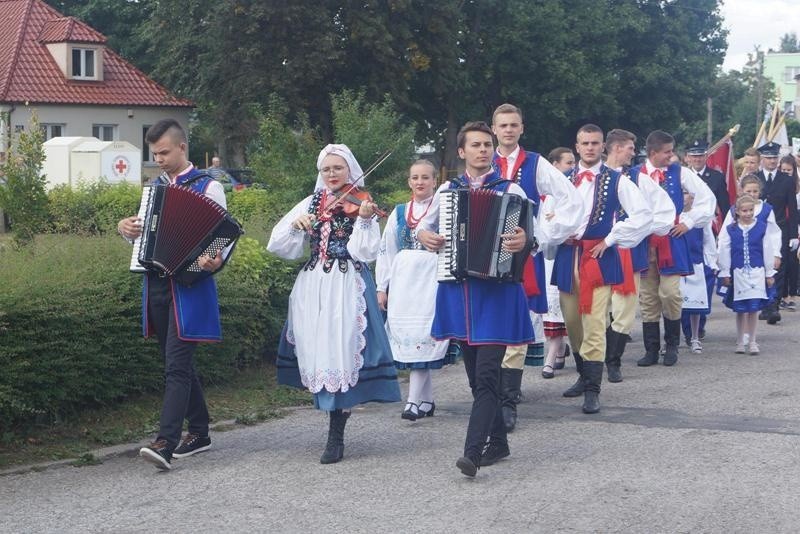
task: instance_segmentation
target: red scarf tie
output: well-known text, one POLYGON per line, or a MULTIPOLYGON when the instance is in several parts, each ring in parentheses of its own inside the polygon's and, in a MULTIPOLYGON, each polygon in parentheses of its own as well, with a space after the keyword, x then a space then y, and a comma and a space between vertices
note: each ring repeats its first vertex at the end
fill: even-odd
POLYGON ((578 174, 576 180, 574 184, 576 188, 580 185, 582 181, 586 180, 586 181, 591 183, 596 175, 591 171, 587 170, 578 174))
POLYGON ((591 314, 593 299, 593 290, 604 285, 605 285, 598 259, 591 256, 591 249, 602 241, 602 239, 586 239, 579 241, 581 252, 578 269, 580 283, 579 296, 579 314, 591 314))
POLYGON ((632 258, 630 249, 618 247, 619 254, 623 273, 623 282, 612 286, 612 291, 622 295, 629 295, 637 293, 634 279, 634 274, 632 262, 632 258))

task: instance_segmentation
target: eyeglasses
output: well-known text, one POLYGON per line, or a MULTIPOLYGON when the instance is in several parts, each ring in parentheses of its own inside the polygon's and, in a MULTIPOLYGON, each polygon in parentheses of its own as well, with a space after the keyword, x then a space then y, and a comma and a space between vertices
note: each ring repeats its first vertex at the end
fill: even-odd
POLYGON ((324 175, 327 174, 340 174, 346 170, 348 168, 345 166, 333 166, 329 167, 324 167, 320 169, 320 173, 324 175))

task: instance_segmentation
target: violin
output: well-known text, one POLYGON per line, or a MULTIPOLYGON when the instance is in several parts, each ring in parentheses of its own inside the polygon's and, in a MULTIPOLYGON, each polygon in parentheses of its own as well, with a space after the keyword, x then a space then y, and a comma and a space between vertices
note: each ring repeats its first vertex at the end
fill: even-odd
MULTIPOLYGON (((369 192, 363 190, 352 184, 348 186, 344 187, 333 193, 338 199, 325 209, 325 215, 329 215, 338 208, 349 218, 356 218, 359 214, 360 207, 363 201, 374 202, 369 192)), ((374 205, 374 213, 380 218, 385 218, 387 215, 385 211, 374 205)))

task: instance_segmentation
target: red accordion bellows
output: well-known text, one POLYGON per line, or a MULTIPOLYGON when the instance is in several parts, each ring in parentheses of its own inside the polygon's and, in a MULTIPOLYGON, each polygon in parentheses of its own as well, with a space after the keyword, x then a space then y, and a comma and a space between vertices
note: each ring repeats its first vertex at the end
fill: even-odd
POLYGON ((181 283, 188 285, 209 275, 198 266, 197 258, 202 255, 214 256, 237 239, 243 233, 240 225, 226 210, 209 198, 188 188, 177 185, 151 186, 149 193, 145 190, 144 195, 148 195, 147 210, 143 225, 142 243, 138 258, 139 263, 149 269, 159 271, 168 276, 172 276, 181 283))

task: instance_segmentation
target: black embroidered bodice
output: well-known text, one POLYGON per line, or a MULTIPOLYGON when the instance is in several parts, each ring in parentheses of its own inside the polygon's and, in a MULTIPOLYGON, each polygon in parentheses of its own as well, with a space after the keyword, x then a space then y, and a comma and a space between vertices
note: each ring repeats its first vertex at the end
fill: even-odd
MULTIPOLYGON (((353 231, 355 220, 348 217, 338 208, 325 220, 330 223, 330 232, 324 256, 323 271, 327 273, 331 271, 334 263, 338 263, 338 269, 344 273, 348 268, 348 260, 352 260, 346 246, 353 231)), ((313 225, 310 240, 311 256, 302 269, 307 270, 313 270, 323 254, 321 253, 322 239, 322 232, 326 222, 320 219, 320 206, 326 193, 323 189, 314 193, 308 211, 317 217, 317 222, 313 225)), ((362 266, 361 262, 353 261, 356 270, 360 272, 362 266)))

